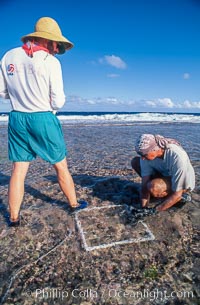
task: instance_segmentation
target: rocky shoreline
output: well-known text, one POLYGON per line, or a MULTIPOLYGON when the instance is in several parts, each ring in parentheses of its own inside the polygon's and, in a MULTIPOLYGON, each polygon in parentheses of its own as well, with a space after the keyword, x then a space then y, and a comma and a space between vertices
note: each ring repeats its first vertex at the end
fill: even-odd
POLYGON ((90 305, 96 304, 115 305, 121 304, 125 305, 170 304, 182 305, 191 304, 199 304, 200 296, 199 280, 200 262, 199 224, 200 214, 199 204, 200 200, 200 162, 199 158, 200 144, 200 124, 173 124, 117 125, 97 125, 88 126, 62 125, 69 153, 67 161, 75 183, 78 198, 86 199, 93 210, 82 212, 78 215, 79 228, 76 217, 70 215, 66 199, 59 188, 53 168, 39 158, 31 163, 25 186, 25 195, 21 212, 22 226, 18 228, 8 228, 6 223, 7 207, 7 191, 12 164, 7 160, 7 131, 6 126, 0 126, 0 145, 1 149, 0 162, 0 255, 0 286, 1 304, 66 304, 71 305, 75 304, 90 305), (130 161, 134 154, 134 142, 138 134, 145 132, 157 133, 177 138, 183 145, 190 157, 196 173, 196 187, 192 195, 192 202, 176 206, 165 212, 146 217, 143 221, 154 237, 148 239, 149 232, 142 223, 133 224, 126 213, 126 206, 138 206, 138 194, 140 179, 131 169, 130 161), (129 243, 118 244, 119 240, 135 240, 129 243), (108 245, 99 249, 97 245, 108 245), (89 248, 85 247, 83 236, 89 248), (98 207, 108 207, 102 210, 98 207))

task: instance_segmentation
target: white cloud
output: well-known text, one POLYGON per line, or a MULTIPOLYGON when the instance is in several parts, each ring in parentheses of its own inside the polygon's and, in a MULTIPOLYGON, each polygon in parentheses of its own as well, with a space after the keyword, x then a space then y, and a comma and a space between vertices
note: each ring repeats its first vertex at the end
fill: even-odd
POLYGON ((200 102, 191 102, 187 100, 186 99, 183 103, 183 107, 186 108, 198 108, 199 110, 200 106, 200 102))
POLYGON ((146 101, 146 105, 153 107, 156 107, 156 102, 152 101, 146 101))
POLYGON ((198 102, 193 102, 188 100, 182 101, 184 102, 175 103, 169 98, 161 98, 156 100, 150 101, 142 101, 141 106, 144 107, 148 106, 149 107, 156 109, 177 109, 181 110, 180 109, 184 110, 189 109, 200 109, 200 101, 198 102))
POLYGON ((187 100, 183 102, 184 107, 187 108, 191 108, 191 106, 192 106, 190 101, 187 100))
POLYGON ((107 77, 110 78, 116 78, 120 76, 119 74, 113 74, 115 73, 112 74, 108 74, 107 77))
POLYGON ((157 105, 162 107, 173 108, 174 107, 174 103, 172 102, 170 98, 161 98, 163 99, 158 99, 158 101, 157 105))
POLYGON ((116 105, 121 103, 121 101, 114 97, 108 97, 107 99, 106 97, 106 102, 110 104, 116 105))
POLYGON ((183 79, 185 79, 186 80, 190 78, 190 74, 188 73, 184 73, 183 75, 183 79))
POLYGON ((107 64, 114 67, 118 69, 126 69, 127 65, 126 64, 120 57, 113 55, 105 55, 103 58, 99 58, 99 63, 103 64, 107 64))
POLYGON ((93 105, 97 103, 93 100, 89 99, 88 98, 87 103, 93 105))
POLYGON ((174 102, 169 98, 160 98, 153 100, 132 100, 134 99, 127 100, 121 99, 114 96, 107 97, 103 98, 104 97, 85 98, 78 96, 72 95, 74 96, 69 96, 65 105, 62 110, 63 111, 114 111, 147 112, 162 112, 162 111, 166 112, 170 111, 174 112, 178 111, 179 112, 189 112, 187 111, 195 112, 199 112, 200 106, 200 101, 195 102, 187 100, 180 102, 174 102))
POLYGON ((170 98, 160 98, 156 100, 149 100, 143 101, 143 106, 148 106, 154 108, 174 108, 175 105, 170 98))

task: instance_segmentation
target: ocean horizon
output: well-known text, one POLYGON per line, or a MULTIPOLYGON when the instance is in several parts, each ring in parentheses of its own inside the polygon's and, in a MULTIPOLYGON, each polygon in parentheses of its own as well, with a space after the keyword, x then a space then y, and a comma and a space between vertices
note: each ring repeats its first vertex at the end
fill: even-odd
MULTIPOLYGON (((189 123, 200 123, 200 113, 188 113, 166 112, 106 112, 102 111, 92 112, 74 112, 69 111, 61 112, 63 111, 55 113, 62 124, 96 124, 100 123, 103 124, 107 123, 112 124, 121 124, 146 123, 150 124, 151 123, 182 123, 180 122, 189 123)), ((9 112, 0 112, 0 124, 7 124, 9 112)))

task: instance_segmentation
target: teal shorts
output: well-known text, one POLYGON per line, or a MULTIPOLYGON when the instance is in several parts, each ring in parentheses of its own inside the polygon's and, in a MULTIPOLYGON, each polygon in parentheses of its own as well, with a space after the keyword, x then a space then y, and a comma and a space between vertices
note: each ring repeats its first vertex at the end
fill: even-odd
POLYGON ((9 113, 8 134, 8 148, 9 160, 16 162, 28 162, 34 160, 38 156, 46 161, 51 162, 49 163, 54 164, 64 159, 67 153, 66 146, 63 135, 61 126, 59 121, 53 113, 49 112, 36 112, 32 113, 13 111, 9 113))

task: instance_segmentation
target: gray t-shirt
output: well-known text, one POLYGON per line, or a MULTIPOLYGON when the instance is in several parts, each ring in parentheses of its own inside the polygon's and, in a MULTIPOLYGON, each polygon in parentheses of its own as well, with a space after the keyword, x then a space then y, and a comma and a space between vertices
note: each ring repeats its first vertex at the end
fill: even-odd
POLYGON ((187 154, 184 149, 180 146, 173 144, 168 144, 168 146, 164 153, 164 158, 156 158, 153 160, 142 160, 140 157, 141 173, 142 177, 154 175, 157 172, 161 173, 164 176, 170 176, 172 184, 172 190, 177 191, 185 189, 189 189, 193 190, 195 186, 195 174, 189 158, 187 154))

